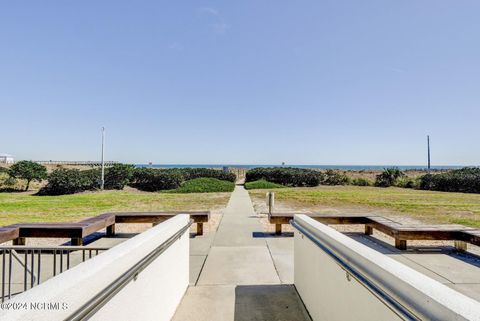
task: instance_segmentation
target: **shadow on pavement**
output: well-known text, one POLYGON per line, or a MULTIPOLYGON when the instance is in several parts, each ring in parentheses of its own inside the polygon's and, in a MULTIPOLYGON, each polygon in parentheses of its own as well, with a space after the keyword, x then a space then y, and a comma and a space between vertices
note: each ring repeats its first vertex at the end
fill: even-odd
POLYGON ((260 232, 253 232, 252 235, 253 238, 276 238, 293 237, 295 233, 291 232, 283 232, 279 235, 274 233, 260 232))
POLYGON ((235 304, 234 321, 252 321, 256 320, 267 321, 310 321, 311 319, 296 290, 293 285, 249 285, 245 286, 236 286, 235 291, 235 304))

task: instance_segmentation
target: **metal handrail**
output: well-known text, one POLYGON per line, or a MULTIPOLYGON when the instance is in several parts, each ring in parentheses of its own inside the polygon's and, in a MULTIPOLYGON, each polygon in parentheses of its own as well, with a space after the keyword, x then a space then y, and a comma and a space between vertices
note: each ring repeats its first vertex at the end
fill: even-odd
POLYGON ((293 220, 289 220, 290 224, 325 252, 329 256, 344 270, 374 295, 378 298, 389 308, 395 313, 406 320, 416 321, 421 319, 410 310, 398 301, 387 292, 368 279, 368 277, 353 267, 349 263, 333 252, 316 238, 313 234, 293 220))
POLYGON ((0 246, 0 251, 4 249, 7 250, 40 250, 45 251, 66 250, 70 251, 85 250, 94 250, 103 251, 108 250, 112 247, 100 247, 78 246, 46 246, 48 247, 40 246, 36 246, 14 245, 10 245, 8 246, 0 246))
MULTIPOLYGON (((29 269, 27 265, 21 259, 18 254, 14 249, 10 249, 11 251, 11 253, 14 259, 23 267, 26 272, 27 273, 31 273, 29 274, 33 276, 34 283, 36 282, 37 278, 35 275, 34 271, 29 269)), ((11 286, 10 284, 9 287, 11 286)))
POLYGON ((53 255, 53 261, 51 265, 52 270, 50 276, 45 277, 44 280, 50 277, 53 277, 62 272, 69 269, 72 265, 70 260, 72 253, 78 253, 81 257, 81 263, 97 255, 101 252, 109 250, 111 247, 67 246, 51 246, 47 247, 37 246, 31 246, 14 245, 10 246, 0 246, 1 276, 1 294, 0 301, 3 303, 6 299, 10 299, 14 296, 42 283, 40 277, 45 269, 42 258, 46 255, 53 255), (18 289, 12 292, 12 278, 14 274, 19 274, 23 274, 23 281, 19 284, 23 284, 23 289, 18 289), (13 265, 14 261, 18 262, 20 269, 14 269, 13 265))
POLYGON ((193 220, 189 220, 189 222, 181 229, 149 253, 128 270, 108 285, 96 295, 75 311, 68 317, 64 320, 74 321, 81 320, 88 320, 111 299, 131 281, 137 278, 139 273, 140 273, 175 242, 182 237, 184 233, 188 230, 193 222, 193 220))

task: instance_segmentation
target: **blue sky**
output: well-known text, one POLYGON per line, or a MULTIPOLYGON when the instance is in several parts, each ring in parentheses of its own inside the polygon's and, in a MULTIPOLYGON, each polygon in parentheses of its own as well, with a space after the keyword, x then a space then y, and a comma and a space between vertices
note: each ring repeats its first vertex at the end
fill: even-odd
POLYGON ((21 159, 54 160, 91 160, 100 158, 100 127, 107 127, 107 159, 139 163, 188 163, 305 164, 425 164, 426 134, 432 135, 432 164, 480 164, 480 5, 479 1, 414 0, 408 1, 369 0, 261 1, 41 1, 1 1, 0 7, 0 152, 12 154, 21 159))

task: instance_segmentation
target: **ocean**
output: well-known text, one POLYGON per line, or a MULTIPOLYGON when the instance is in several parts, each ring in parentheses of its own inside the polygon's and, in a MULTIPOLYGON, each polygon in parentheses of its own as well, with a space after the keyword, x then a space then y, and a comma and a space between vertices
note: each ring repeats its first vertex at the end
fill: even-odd
MULTIPOLYGON (((350 170, 354 171, 365 170, 380 170, 393 167, 403 170, 426 170, 428 166, 422 165, 296 165, 292 164, 280 165, 271 165, 273 164, 265 165, 241 164, 136 164, 137 167, 164 168, 222 168, 226 167, 233 168, 243 168, 247 169, 259 167, 265 168, 268 167, 293 167, 298 168, 321 169, 327 169, 350 170)), ((450 165, 447 166, 431 166, 431 169, 435 170, 454 169, 458 169, 466 166, 450 165)))

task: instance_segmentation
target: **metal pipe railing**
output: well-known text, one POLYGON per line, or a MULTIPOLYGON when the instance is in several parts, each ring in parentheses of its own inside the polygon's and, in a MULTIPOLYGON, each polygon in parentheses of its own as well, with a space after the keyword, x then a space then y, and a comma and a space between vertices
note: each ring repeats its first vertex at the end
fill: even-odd
POLYGON ((158 257, 174 243, 182 237, 189 229, 193 221, 189 220, 188 224, 187 224, 144 257, 124 273, 121 275, 96 295, 71 314, 66 320, 74 321, 83 320, 87 320, 90 318, 131 281, 137 278, 140 273, 147 267, 158 257))
POLYGON ((299 224, 294 221, 296 220, 290 220, 290 224, 302 234, 306 236, 311 241, 320 248, 340 266, 347 273, 374 295, 395 313, 405 320, 413 320, 411 321, 421 320, 416 314, 399 302, 389 293, 371 281, 369 279, 366 275, 354 267, 348 262, 337 255, 330 249, 320 241, 310 232, 299 224))
POLYGON ((72 254, 78 253, 78 258, 74 265, 81 263, 92 257, 97 255, 101 252, 110 249, 106 247, 59 246, 51 247, 31 246, 1 246, 0 251, 2 266, 1 300, 2 304, 6 299, 11 299, 12 296, 23 292, 58 274, 69 269, 73 266, 71 259, 72 254), (51 274, 44 268, 50 263, 52 267, 51 274), (18 282, 12 283, 12 277, 18 282), (18 286, 13 289, 12 284, 18 286), (86 252, 90 253, 87 259, 86 252), (64 264, 64 257, 67 259, 64 264), (23 251, 23 259, 21 254, 23 251))

